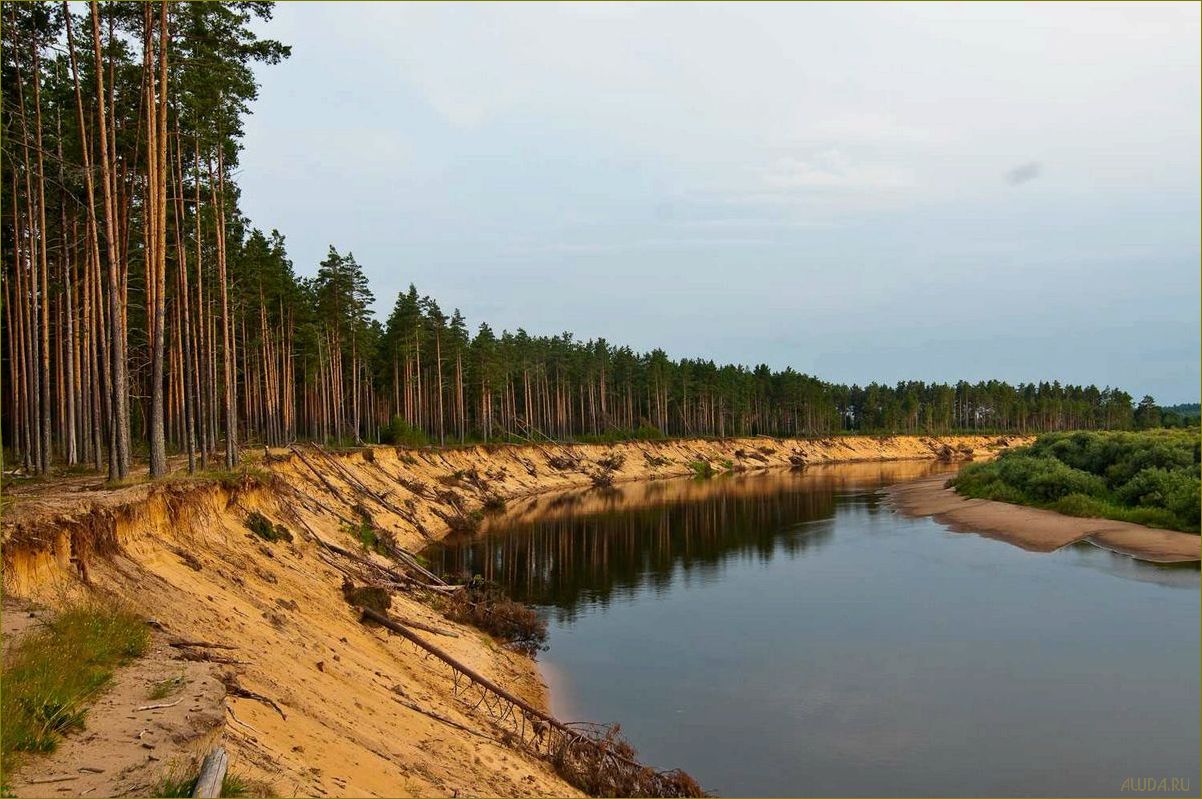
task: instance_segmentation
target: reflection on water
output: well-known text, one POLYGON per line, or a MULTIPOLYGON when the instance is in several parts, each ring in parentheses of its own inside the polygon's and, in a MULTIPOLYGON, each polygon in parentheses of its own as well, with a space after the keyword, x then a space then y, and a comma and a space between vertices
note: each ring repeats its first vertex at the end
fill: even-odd
MULTIPOLYGON (((605 490, 592 489, 524 500, 503 515, 490 520, 483 535, 453 537, 426 552, 438 572, 455 575, 479 575, 506 585, 515 599, 535 605, 556 607, 558 621, 569 621, 582 603, 605 605, 615 598, 632 597, 645 587, 663 593, 676 575, 687 582, 720 579, 723 563, 731 557, 753 557, 769 562, 775 555, 794 556, 829 539, 837 494, 862 486, 874 486, 953 469, 926 461, 815 467, 804 471, 734 474, 711 480, 683 479, 624 484, 605 490)), ((884 499, 874 494, 860 498, 866 510, 877 513, 884 499)))
POLYGON ((549 614, 550 650, 542 656, 556 714, 566 718, 619 722, 648 763, 687 769, 711 791, 727 795, 1120 795, 1124 779, 1154 776, 1190 779, 1189 795, 1199 788, 1199 570, 1152 566, 1085 544, 1042 555, 894 513, 883 499, 882 485, 948 468, 923 462, 842 466, 622 486, 517 502, 476 537, 447 542, 425 553, 443 571, 484 574, 549 614))

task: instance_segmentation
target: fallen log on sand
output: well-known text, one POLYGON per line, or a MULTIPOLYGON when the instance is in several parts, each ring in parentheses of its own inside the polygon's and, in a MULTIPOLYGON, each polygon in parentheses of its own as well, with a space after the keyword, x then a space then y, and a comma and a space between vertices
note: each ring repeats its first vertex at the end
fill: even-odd
POLYGON ((678 770, 660 772, 624 755, 623 752, 633 755, 633 751, 616 737, 616 729, 599 738, 587 735, 533 706, 464 664, 439 647, 425 640, 386 613, 359 606, 362 620, 374 622, 399 635, 451 667, 457 676, 462 675, 482 689, 481 702, 485 702, 488 693, 495 695, 497 708, 487 705, 502 721, 513 716, 513 708, 519 710, 522 721, 519 737, 524 739, 526 719, 530 720, 535 745, 545 741, 548 756, 559 766, 578 778, 572 782, 587 781, 594 795, 620 796, 691 797, 705 796, 704 792, 692 778, 678 770), (552 733, 559 735, 558 745, 552 745, 552 733), (509 710, 497 710, 508 704, 509 710))
POLYGON ((206 756, 201 766, 192 795, 206 799, 215 799, 221 796, 222 785, 228 768, 229 756, 223 747, 217 747, 206 756))

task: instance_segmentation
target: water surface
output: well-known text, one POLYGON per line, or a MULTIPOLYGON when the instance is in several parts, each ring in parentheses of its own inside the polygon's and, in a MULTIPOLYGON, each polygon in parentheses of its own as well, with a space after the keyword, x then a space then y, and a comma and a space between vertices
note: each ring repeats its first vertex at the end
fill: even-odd
POLYGON ((948 466, 900 463, 811 468, 804 471, 647 483, 529 500, 495 520, 475 539, 450 541, 428 553, 445 571, 484 574, 548 614, 551 648, 541 656, 555 715, 619 723, 647 763, 685 768, 711 792, 727 795, 1122 795, 1125 779, 1187 779, 1189 795, 1199 792, 1199 574, 1196 567, 1155 567, 1084 544, 1043 555, 892 512, 880 488, 948 466))

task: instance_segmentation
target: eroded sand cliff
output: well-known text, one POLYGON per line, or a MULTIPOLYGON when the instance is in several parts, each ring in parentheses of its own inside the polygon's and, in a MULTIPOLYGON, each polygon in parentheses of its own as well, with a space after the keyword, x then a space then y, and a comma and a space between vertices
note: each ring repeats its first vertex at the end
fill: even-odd
MULTIPOLYGON (((366 518, 413 552, 455 527, 471 527, 483 503, 615 481, 642 480, 691 474, 704 462, 716 471, 769 469, 807 464, 908 459, 961 459, 1026 441, 976 437, 839 437, 821 440, 729 439, 590 445, 479 446, 448 449, 404 450, 380 447, 337 455, 309 446, 267 453, 240 477, 187 478, 109 490, 87 477, 16 489, 3 521, 5 593, 51 607, 88 592, 108 593, 129 602, 153 619, 167 638, 217 642, 235 647, 204 663, 214 678, 276 701, 279 710, 253 698, 228 694, 222 723, 200 713, 197 721, 216 728, 156 750, 145 749, 147 773, 221 739, 242 776, 268 781, 284 795, 394 796, 399 795, 573 795, 578 793, 541 760, 516 746, 502 724, 456 691, 452 671, 399 638, 362 624, 339 590, 344 575, 318 541, 357 547, 345 526, 366 518), (245 520, 254 512, 288 528, 294 540, 267 543, 249 532, 245 520)), ((434 637, 452 656, 536 706, 546 706, 546 691, 532 660, 507 649, 477 630, 451 623, 421 601, 399 592, 392 601, 395 614, 458 634, 434 637)), ((58 764, 34 757, 11 784, 20 795, 46 794, 46 785, 28 782, 58 764)))

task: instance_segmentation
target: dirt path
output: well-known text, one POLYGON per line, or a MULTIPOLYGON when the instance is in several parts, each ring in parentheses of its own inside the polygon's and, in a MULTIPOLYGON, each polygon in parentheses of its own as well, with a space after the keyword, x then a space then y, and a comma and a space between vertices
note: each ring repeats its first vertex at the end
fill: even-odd
POLYGON ((1202 555, 1202 539, 1196 534, 1153 528, 1121 521, 1066 516, 1053 511, 988 500, 965 498, 946 486, 947 476, 935 476, 892 486, 888 492, 896 508, 910 515, 929 516, 959 532, 973 532, 1010 543, 1031 551, 1050 552, 1077 541, 1084 541, 1146 561, 1164 563, 1198 561, 1202 555))
MULTIPOLYGON (((84 729, 67 735, 52 754, 27 756, 8 780, 12 795, 19 797, 73 796, 150 796, 173 767, 182 770, 197 756, 205 753, 223 725, 225 690, 212 664, 182 660, 178 649, 167 644, 165 635, 154 633, 145 656, 116 670, 110 683, 88 710, 84 729), (166 697, 150 699, 153 687, 170 680, 173 688, 166 697)), ((48 611, 5 599, 3 614, 6 647, 31 630, 48 611)))

